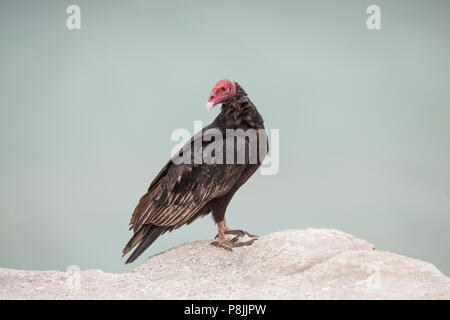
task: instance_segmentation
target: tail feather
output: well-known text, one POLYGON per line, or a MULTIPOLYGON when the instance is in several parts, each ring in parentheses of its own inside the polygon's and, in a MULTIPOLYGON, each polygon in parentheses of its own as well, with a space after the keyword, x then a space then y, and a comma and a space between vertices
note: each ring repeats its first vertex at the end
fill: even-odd
POLYGON ((123 257, 138 244, 141 240, 147 233, 152 226, 153 225, 144 225, 136 232, 133 235, 126 245, 123 251, 122 257, 123 257))
MULTIPOLYGON (((136 248, 128 258, 125 263, 127 264, 131 263, 137 259, 159 236, 168 230, 168 228, 163 226, 150 225, 148 230, 144 235, 140 235, 140 241, 137 247, 136 248)), ((123 250, 125 255, 130 249, 127 244, 127 248, 123 250), (124 251, 128 248, 126 252, 124 251)), ((130 242, 132 241, 134 237, 130 240, 130 242)), ((139 236, 137 233, 135 236, 139 236)))

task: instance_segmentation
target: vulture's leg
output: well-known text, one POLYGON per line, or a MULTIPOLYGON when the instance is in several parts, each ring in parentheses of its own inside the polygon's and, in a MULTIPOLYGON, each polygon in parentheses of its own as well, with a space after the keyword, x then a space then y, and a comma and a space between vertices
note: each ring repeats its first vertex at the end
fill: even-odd
POLYGON ((232 251, 232 247, 239 247, 253 244, 257 240, 257 236, 254 235, 242 230, 231 230, 228 226, 225 217, 223 220, 217 223, 218 229, 218 233, 215 238, 219 239, 211 243, 211 245, 219 246, 227 250, 232 251), (252 238, 251 240, 242 242, 238 242, 239 238, 244 236, 246 235, 252 238), (233 238, 229 240, 225 238, 225 234, 236 234, 233 238))
POLYGON ((233 230, 227 225, 226 218, 223 219, 224 225, 224 233, 227 234, 232 234, 243 237, 245 235, 252 238, 256 238, 259 236, 250 233, 246 231, 240 230, 239 229, 233 230))
MULTIPOLYGON (((211 243, 211 245, 218 246, 230 251, 232 251, 232 247, 239 247, 253 244, 253 242, 258 238, 254 238, 248 241, 242 242, 238 242, 239 238, 240 237, 244 234, 248 234, 241 230, 236 230, 241 232, 229 240, 225 238, 225 234, 230 232, 226 232, 226 226, 225 228, 226 223, 223 219, 222 221, 217 223, 218 229, 218 233, 216 237, 219 239, 211 243), (240 233, 242 232, 243 234, 240 233)), ((233 231, 235 230, 230 230, 233 231)))
POLYGON ((225 232, 225 226, 224 221, 221 221, 217 223, 218 233, 216 237, 219 239, 211 243, 211 245, 218 246, 230 251, 232 251, 232 246, 231 241, 227 240, 225 237, 224 230, 225 232))

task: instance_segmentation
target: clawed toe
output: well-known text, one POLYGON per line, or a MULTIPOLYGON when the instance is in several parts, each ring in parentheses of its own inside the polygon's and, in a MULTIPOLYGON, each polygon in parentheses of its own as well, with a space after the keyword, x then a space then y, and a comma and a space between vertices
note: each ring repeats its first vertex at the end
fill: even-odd
MULTIPOLYGON (((232 243, 233 248, 234 247, 238 247, 252 245, 257 239, 258 238, 254 238, 248 241, 240 242, 236 242, 236 241, 232 243)), ((233 237, 232 241, 234 239, 233 237)))
POLYGON ((227 240, 217 240, 212 242, 211 245, 224 248, 224 249, 229 251, 233 251, 232 248, 231 242, 227 240))
POLYGON ((221 247, 229 251, 233 251, 232 248, 237 247, 245 246, 253 244, 256 239, 257 241, 257 236, 246 231, 241 230, 237 229, 238 230, 233 230, 228 227, 225 218, 223 220, 217 223, 218 233, 215 237, 216 240, 210 244, 219 247, 221 247), (252 239, 246 241, 239 241, 243 236, 247 236, 252 239), (232 234, 236 236, 230 239, 225 238, 225 234, 232 234))
POLYGON ((247 246, 253 244, 257 239, 258 238, 254 238, 248 241, 239 242, 240 235, 235 235, 232 239, 228 240, 217 240, 212 242, 211 245, 224 248, 224 249, 229 251, 233 251, 232 248, 235 247, 247 246))
POLYGON ((238 230, 227 230, 223 232, 226 234, 232 234, 243 237, 245 235, 252 238, 256 238, 259 236, 250 233, 246 231, 237 229, 238 230))

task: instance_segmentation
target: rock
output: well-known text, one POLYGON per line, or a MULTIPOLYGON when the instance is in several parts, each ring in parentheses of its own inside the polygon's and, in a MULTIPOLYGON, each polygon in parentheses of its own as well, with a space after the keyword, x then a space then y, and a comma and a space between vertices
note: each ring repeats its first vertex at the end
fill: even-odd
POLYGON ((210 245, 211 240, 196 241, 183 244, 149 258, 146 263, 136 268, 132 273, 120 274, 105 273, 99 270, 87 270, 79 272, 39 271, 28 271, 8 269, 0 269, 0 299, 450 299, 450 279, 443 275, 436 267, 429 263, 384 251, 377 251, 372 244, 337 230, 323 229, 289 230, 270 234, 259 238, 253 245, 235 248, 233 253, 210 245))

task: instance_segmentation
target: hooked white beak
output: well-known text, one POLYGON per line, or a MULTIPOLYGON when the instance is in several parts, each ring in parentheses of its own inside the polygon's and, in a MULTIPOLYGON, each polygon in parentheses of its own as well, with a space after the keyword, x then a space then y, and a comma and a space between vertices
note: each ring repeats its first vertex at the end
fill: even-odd
POLYGON ((206 105, 206 109, 209 113, 210 111, 213 107, 213 103, 209 102, 207 102, 206 105))

